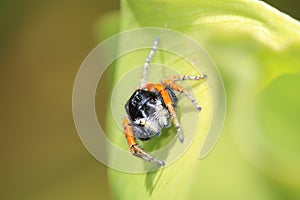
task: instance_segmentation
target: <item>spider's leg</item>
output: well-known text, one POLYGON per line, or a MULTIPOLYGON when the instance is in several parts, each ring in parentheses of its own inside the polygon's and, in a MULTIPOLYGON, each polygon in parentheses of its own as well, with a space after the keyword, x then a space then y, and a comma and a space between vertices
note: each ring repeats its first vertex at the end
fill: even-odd
POLYGON ((157 38, 155 38, 153 46, 150 52, 149 53, 148 57, 147 57, 143 66, 142 76, 140 82, 140 88, 143 88, 146 83, 148 68, 149 68, 150 62, 154 54, 157 49, 159 41, 159 39, 157 38))
POLYGON ((200 76, 202 75, 196 76, 188 75, 174 76, 168 77, 170 78, 163 79, 163 81, 175 82, 177 81, 192 80, 202 80, 207 78, 207 76, 205 73, 204 75, 200 76))
POLYGON ((175 90, 179 92, 184 94, 194 105, 199 112, 201 109, 201 108, 195 98, 190 94, 188 90, 187 90, 181 86, 173 82, 166 80, 165 79, 162 83, 170 88, 170 89, 175 90))
POLYGON ((182 144, 184 141, 184 137, 182 133, 178 119, 173 105, 170 103, 166 105, 168 110, 169 110, 170 113, 173 120, 173 122, 177 130, 177 134, 180 141, 182 144))
POLYGON ((130 148, 131 153, 135 156, 147 161, 152 162, 160 166, 164 166, 165 164, 164 162, 155 158, 149 154, 139 147, 137 143, 133 134, 132 127, 132 126, 129 119, 126 117, 123 122, 124 132, 126 139, 130 148))
POLYGON ((181 142, 183 143, 184 139, 180 126, 176 113, 174 107, 174 105, 171 98, 170 97, 168 92, 163 84, 156 84, 155 87, 158 92, 159 92, 162 97, 165 104, 167 108, 170 113, 173 120, 173 122, 177 130, 177 134, 180 141, 181 142))
POLYGON ((193 103, 197 110, 201 111, 201 108, 198 104, 196 100, 186 89, 179 85, 175 83, 176 81, 191 80, 197 80, 206 79, 206 75, 200 76, 193 76, 187 75, 184 75, 180 76, 173 76, 167 79, 162 80, 162 83, 167 86, 174 90, 175 90, 181 93, 184 93, 189 100, 193 103))

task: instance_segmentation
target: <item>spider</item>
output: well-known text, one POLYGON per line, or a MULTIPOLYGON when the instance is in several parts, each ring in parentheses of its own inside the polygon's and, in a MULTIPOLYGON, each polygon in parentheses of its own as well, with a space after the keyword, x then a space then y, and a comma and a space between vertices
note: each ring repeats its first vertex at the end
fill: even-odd
POLYGON ((184 75, 174 76, 164 79, 159 83, 146 82, 148 67, 149 69, 150 62, 156 51, 158 46, 159 41, 156 37, 152 48, 143 66, 142 74, 139 86, 134 92, 125 105, 127 115, 123 121, 124 133, 131 152, 133 155, 142 159, 156 164, 159 166, 164 166, 165 162, 156 158, 149 154, 140 147, 137 142, 137 138, 141 140, 147 140, 154 136, 159 136, 164 128, 170 127, 170 120, 172 119, 177 131, 178 137, 181 143, 185 142, 176 113, 176 108, 178 100, 174 92, 175 91, 182 93, 192 102, 199 112, 201 109, 194 97, 184 88, 177 84, 177 81, 206 79, 206 75, 200 76, 184 75))

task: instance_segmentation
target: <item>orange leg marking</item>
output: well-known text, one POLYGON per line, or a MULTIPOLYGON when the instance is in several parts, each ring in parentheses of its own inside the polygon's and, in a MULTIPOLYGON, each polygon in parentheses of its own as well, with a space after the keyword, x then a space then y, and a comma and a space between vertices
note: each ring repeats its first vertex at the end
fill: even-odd
MULTIPOLYGON (((130 148, 131 151, 132 149, 131 147, 137 144, 135 140, 135 138, 132 131, 132 127, 130 122, 128 118, 125 118, 123 122, 124 131, 125 137, 128 143, 128 145, 130 148)), ((134 153, 133 151, 130 152, 134 153)))
POLYGON ((155 84, 155 87, 158 92, 159 92, 162 97, 165 104, 167 108, 170 113, 173 120, 173 122, 177 130, 177 134, 180 141, 181 142, 183 143, 184 139, 180 126, 176 113, 174 107, 174 105, 165 86, 159 83, 160 84, 155 84))
POLYGON ((157 85, 153 83, 148 83, 146 84, 145 84, 144 88, 148 89, 149 91, 154 92, 156 90, 155 86, 157 85))
POLYGON ((123 122, 124 131, 125 137, 127 141, 130 148, 130 152, 135 156, 147 161, 152 162, 158 165, 163 166, 166 164, 162 161, 155 158, 147 153, 139 147, 137 143, 133 134, 132 127, 132 126, 128 118, 126 117, 123 122))

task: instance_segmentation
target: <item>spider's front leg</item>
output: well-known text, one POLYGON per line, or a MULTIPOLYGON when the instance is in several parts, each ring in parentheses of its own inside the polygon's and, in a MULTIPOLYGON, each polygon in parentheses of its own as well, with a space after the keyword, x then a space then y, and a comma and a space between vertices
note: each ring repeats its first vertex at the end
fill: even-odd
POLYGON ((129 119, 126 117, 123 122, 124 131, 125 137, 128 143, 131 153, 135 156, 147 161, 152 162, 158 165, 163 166, 166 164, 162 161, 155 158, 149 154, 139 147, 133 134, 132 127, 132 125, 129 119))

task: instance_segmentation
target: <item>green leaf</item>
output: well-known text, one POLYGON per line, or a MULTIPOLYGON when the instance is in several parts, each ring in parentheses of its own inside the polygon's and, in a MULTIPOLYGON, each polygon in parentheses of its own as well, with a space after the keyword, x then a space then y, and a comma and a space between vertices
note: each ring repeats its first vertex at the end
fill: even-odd
MULTIPOLYGON (((172 1, 152 0, 123 0, 121 10, 121 30, 127 30, 144 27, 158 27, 171 29, 184 33, 203 45, 217 65, 223 77, 226 89, 228 111, 223 134, 213 153, 203 160, 198 159, 199 148, 203 143, 203 134, 198 134, 190 148, 173 164, 161 170, 152 172, 135 174, 109 169, 109 179, 114 199, 270 199, 300 198, 299 190, 300 186, 300 159, 299 155, 300 127, 296 124, 300 117, 299 110, 299 96, 300 46, 300 23, 260 1, 246 0, 216 0, 204 1, 194 0, 190 1, 176 0, 172 1)), ((127 67, 116 67, 112 85, 116 84, 129 69, 140 64, 149 51, 138 51, 120 58, 117 65, 127 67)), ((116 126, 112 115, 109 111, 106 129, 112 141, 123 149, 128 148, 121 132, 116 126)), ((204 133, 208 129, 211 109, 208 101, 206 112, 201 112, 202 118, 198 132, 204 133)), ((177 63, 172 61, 172 56, 161 53, 155 58, 156 63, 177 63)), ((151 145, 145 145, 148 149, 160 141, 158 137, 151 145)), ((204 105, 209 98, 203 96, 201 101, 204 105)), ((195 92, 199 99, 201 92, 197 90, 195 92)), ((167 136, 164 141, 170 141, 167 136)))

